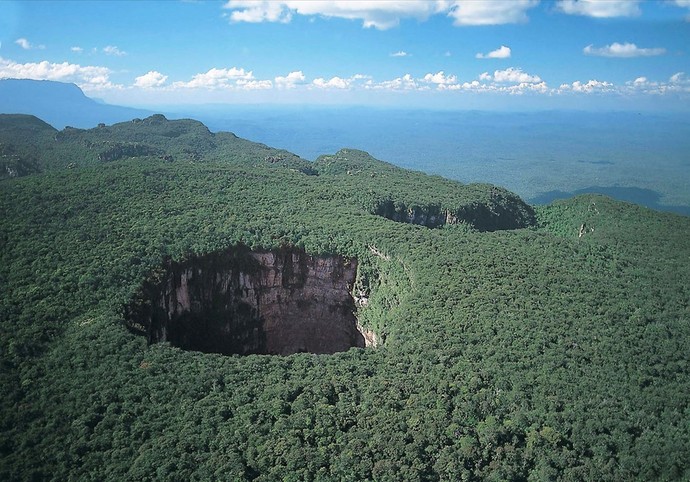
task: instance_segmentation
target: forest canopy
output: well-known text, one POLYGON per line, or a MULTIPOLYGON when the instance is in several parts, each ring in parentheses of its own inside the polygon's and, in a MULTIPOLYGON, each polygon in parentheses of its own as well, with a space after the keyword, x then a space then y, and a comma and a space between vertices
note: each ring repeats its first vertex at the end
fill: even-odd
POLYGON ((213 133, 194 120, 169 121, 160 115, 92 129, 55 129, 32 116, 0 115, 0 287, 0 387, 0 480, 603 480, 681 480, 690 478, 690 376, 687 353, 690 337, 690 218, 651 210, 598 195, 585 195, 534 208, 509 191, 486 184, 464 184, 395 167, 354 149, 344 149, 309 162, 291 153, 241 139, 230 133, 213 133), (357 298, 356 322, 377 335, 379 343, 330 354, 226 355, 182 349, 168 342, 152 343, 127 328, 126 308, 164 266, 240 246, 257 251, 295 249, 315 256, 358 261, 350 292, 357 298))

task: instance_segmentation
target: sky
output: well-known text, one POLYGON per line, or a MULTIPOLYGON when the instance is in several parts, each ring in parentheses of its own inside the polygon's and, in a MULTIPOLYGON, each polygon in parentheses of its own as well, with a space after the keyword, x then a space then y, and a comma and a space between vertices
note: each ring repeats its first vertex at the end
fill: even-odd
POLYGON ((517 110, 569 108, 600 110, 657 110, 690 111, 690 0, 431 0, 257 1, 251 0, 187 1, 25 1, 0 0, 0 78, 32 78, 76 83, 88 95, 110 103, 142 107, 213 104, 361 105, 460 109, 517 110))

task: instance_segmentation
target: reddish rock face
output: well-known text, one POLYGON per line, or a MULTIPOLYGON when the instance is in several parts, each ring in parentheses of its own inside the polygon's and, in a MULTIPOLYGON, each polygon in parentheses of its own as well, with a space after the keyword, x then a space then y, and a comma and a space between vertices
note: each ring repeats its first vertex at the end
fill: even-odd
POLYGON ((375 337, 374 333, 361 331, 355 316, 356 306, 351 293, 357 271, 357 261, 339 256, 314 257, 296 248, 287 248, 275 251, 252 251, 242 245, 229 250, 179 262, 168 262, 162 277, 143 286, 140 298, 129 305, 127 317, 129 328, 148 337, 150 343, 165 341, 184 349, 227 354, 272 354, 287 355, 300 352, 329 354, 371 344, 375 337))

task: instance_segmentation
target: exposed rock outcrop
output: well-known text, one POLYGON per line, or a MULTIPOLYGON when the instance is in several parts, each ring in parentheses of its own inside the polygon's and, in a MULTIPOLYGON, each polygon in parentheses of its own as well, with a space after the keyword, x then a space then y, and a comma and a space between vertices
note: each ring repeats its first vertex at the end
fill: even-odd
POLYGON ((275 354, 286 355, 299 352, 332 353, 376 343, 376 335, 359 327, 355 316, 356 306, 351 292, 357 269, 357 261, 339 256, 320 257, 312 256, 297 248, 286 248, 274 251, 252 251, 243 245, 228 250, 180 262, 167 262, 158 278, 145 283, 138 298, 127 307, 127 324, 133 330, 147 336, 150 343, 165 341, 184 349, 231 354, 275 354))
POLYGON ((469 203, 453 208, 445 208, 439 204, 419 205, 386 199, 378 202, 373 209, 373 214, 379 215, 394 221, 425 226, 431 228, 437 228, 447 225, 464 223, 480 231, 491 231, 523 228, 533 226, 536 222, 536 218, 533 208, 524 202, 516 195, 505 190, 497 188, 491 188, 486 199, 469 203))

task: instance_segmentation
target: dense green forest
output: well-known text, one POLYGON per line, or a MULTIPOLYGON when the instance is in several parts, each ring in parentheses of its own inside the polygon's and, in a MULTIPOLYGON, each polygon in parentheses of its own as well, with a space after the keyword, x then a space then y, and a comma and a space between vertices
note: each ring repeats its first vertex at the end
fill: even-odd
POLYGON ((533 209, 507 190, 489 185, 467 185, 398 168, 348 148, 311 163, 292 154, 207 129, 196 121, 169 121, 160 116, 86 130, 56 130, 34 117, 2 115, 0 119, 0 288, 0 480, 278 480, 293 481, 358 480, 395 481, 690 480, 690 218, 658 212, 590 194, 533 209), (165 342, 152 344, 127 328, 127 306, 170 260, 181 262, 236 246, 257 250, 298 248, 315 256, 337 255, 358 261, 355 290, 366 291, 367 303, 357 307, 357 321, 379 337, 377 347, 355 348, 329 355, 224 355, 183 350, 165 342))

